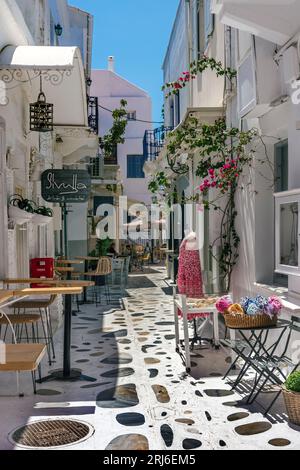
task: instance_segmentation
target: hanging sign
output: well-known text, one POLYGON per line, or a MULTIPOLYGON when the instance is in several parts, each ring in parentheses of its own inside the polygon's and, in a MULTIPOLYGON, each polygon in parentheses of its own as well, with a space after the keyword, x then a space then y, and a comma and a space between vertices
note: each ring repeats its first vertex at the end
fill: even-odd
POLYGON ((57 203, 82 203, 88 201, 91 190, 91 178, 89 172, 82 170, 47 170, 41 175, 42 197, 46 202, 57 203))

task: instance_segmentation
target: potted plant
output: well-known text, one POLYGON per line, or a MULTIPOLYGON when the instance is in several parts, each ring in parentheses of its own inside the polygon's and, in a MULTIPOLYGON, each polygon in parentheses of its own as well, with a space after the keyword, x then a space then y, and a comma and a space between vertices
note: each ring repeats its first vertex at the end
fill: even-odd
POLYGON ((291 373, 283 386, 283 394, 286 407, 290 422, 299 426, 300 426, 300 371, 296 371, 291 373))
POLYGON ((32 221, 35 225, 46 225, 50 223, 53 219, 53 210, 44 206, 39 206, 35 211, 32 221))
POLYGON ((24 198, 21 196, 16 194, 10 197, 9 204, 9 209, 8 211, 9 215, 9 219, 13 220, 17 225, 22 225, 31 221, 34 215, 36 206, 34 202, 24 198))

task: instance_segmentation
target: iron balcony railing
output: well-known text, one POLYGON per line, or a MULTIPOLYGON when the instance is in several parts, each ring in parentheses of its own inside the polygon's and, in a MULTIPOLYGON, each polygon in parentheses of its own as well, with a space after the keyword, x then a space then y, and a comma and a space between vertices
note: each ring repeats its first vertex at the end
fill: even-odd
POLYGON ((91 177, 96 179, 99 178, 103 178, 104 176, 104 158, 99 154, 96 158, 92 158, 90 161, 90 166, 89 168, 91 177))
POLYGON ((98 135, 99 129, 99 112, 98 101, 98 97, 94 97, 88 96, 88 124, 91 130, 97 135, 98 135))
POLYGON ((109 155, 105 155, 104 158, 104 165, 118 165, 118 146, 116 145, 115 144, 111 154, 109 155))
POLYGON ((168 133, 172 131, 174 127, 168 127, 162 126, 158 128, 153 130, 146 130, 144 137, 144 155, 147 160, 154 160, 158 157, 160 152, 164 146, 168 133))

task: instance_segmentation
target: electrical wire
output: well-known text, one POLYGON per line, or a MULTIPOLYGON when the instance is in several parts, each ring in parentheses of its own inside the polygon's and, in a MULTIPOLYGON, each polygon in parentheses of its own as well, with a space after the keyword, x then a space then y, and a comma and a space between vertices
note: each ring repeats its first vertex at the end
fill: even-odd
MULTIPOLYGON (((164 124, 161 120, 160 122, 156 121, 152 121, 137 119, 129 119, 128 122, 132 121, 137 122, 147 123, 152 124, 159 124, 163 125, 164 124)), ((98 103, 98 107, 106 111, 111 113, 111 115, 114 111, 107 108, 99 104, 98 103)))

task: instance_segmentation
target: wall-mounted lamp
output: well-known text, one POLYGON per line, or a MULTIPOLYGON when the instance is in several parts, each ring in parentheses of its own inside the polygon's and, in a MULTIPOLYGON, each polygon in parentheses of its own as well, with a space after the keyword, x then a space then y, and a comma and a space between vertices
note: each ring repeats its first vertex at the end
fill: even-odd
POLYGON ((86 78, 86 83, 87 87, 90 87, 92 84, 92 79, 89 77, 86 78))
POLYGON ((58 37, 62 36, 63 30, 63 28, 59 23, 55 25, 55 28, 54 26, 56 36, 58 37))

